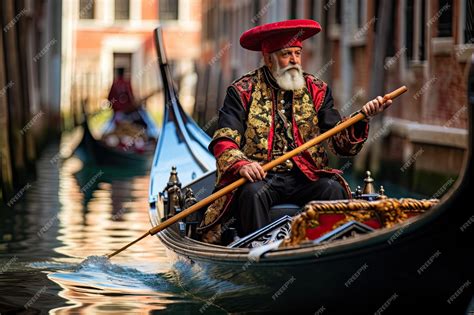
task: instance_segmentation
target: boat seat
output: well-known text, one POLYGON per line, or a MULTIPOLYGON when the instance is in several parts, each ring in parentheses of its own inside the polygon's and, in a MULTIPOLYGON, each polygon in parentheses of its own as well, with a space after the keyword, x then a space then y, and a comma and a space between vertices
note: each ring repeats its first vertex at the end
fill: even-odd
POLYGON ((295 215, 300 211, 301 207, 295 204, 290 204, 286 203, 288 204, 279 204, 271 207, 270 212, 271 223, 286 215, 290 216, 294 216, 295 215))

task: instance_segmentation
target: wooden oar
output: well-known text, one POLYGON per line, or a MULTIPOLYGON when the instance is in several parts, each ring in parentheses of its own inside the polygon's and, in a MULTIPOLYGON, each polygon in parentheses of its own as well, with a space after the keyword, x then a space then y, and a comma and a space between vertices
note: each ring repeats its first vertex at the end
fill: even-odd
MULTIPOLYGON (((247 179, 243 177, 221 189, 209 196, 203 199, 190 207, 149 230, 137 239, 112 253, 107 255, 108 259, 121 252, 149 235, 153 235, 163 230, 173 224, 212 202, 236 189, 245 183, 247 179)), ((359 112, 359 113, 347 120, 337 125, 333 128, 320 135, 276 159, 271 161, 263 166, 263 170, 266 172, 289 159, 299 154, 303 151, 327 139, 352 125, 366 117, 363 113, 359 112)), ((387 101, 395 98, 407 91, 406 86, 403 86, 383 97, 384 103, 387 101)))

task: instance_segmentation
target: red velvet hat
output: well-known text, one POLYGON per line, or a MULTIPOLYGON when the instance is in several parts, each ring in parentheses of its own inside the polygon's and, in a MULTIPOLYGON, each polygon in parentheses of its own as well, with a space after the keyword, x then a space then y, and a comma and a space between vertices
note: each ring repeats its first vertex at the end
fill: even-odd
POLYGON ((289 20, 266 24, 255 27, 243 33, 240 38, 240 43, 243 48, 255 51, 261 51, 264 53, 269 53, 288 47, 302 47, 302 41, 322 31, 319 23, 313 20, 303 19, 298 20, 289 20))

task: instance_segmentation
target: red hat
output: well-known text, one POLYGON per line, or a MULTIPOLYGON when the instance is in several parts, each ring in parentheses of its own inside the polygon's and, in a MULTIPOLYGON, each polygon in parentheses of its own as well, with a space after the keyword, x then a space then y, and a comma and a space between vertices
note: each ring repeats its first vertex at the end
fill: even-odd
POLYGON ((320 32, 321 28, 320 24, 313 20, 301 19, 299 20, 289 20, 266 24, 255 27, 243 33, 240 38, 240 43, 243 48, 255 51, 261 51, 264 53, 269 53, 288 47, 302 47, 302 41, 320 32))

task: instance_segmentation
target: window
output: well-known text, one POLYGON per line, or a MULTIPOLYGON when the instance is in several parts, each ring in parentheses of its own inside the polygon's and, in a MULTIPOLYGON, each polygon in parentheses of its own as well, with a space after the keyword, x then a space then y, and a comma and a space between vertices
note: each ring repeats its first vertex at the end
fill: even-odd
POLYGON ((338 1, 336 0, 335 13, 335 18, 336 24, 341 25, 342 19, 342 6, 341 2, 343 1, 338 1))
POLYGON ((417 42, 418 48, 418 60, 426 60, 426 46, 425 48, 426 29, 425 24, 426 26, 426 15, 425 17, 426 9, 426 1, 424 0, 418 0, 421 1, 421 9, 419 14, 420 18, 420 24, 417 31, 420 33, 419 38, 417 42))
POLYGON ((290 5, 290 19, 296 19, 297 17, 297 1, 295 0, 291 0, 290 5))
POLYGON ((435 17, 439 15, 438 24, 438 37, 451 37, 452 35, 452 0, 439 0, 438 2, 439 6, 438 7, 438 11, 436 14, 436 16, 432 17, 429 21, 435 17))
POLYGON ((405 36, 407 52, 406 55, 409 61, 423 61, 426 57, 426 47, 425 43, 426 33, 426 0, 407 0, 405 10, 406 25, 405 36))
MULTIPOLYGON (((363 1, 364 0, 358 0, 357 3, 357 28, 361 29, 364 24, 365 20, 365 7, 363 1)), ((377 12, 376 13, 377 15, 377 12)))
POLYGON ((413 59, 413 44, 414 22, 414 0, 407 0, 406 3, 405 11, 406 23, 405 22, 406 27, 405 32, 406 42, 407 54, 406 54, 409 60, 413 59))
POLYGON ((309 18, 315 20, 317 19, 317 16, 316 11, 318 7, 315 2, 317 0, 312 0, 310 1, 309 18))
POLYGON ((128 20, 130 17, 130 1, 128 0, 115 0, 115 20, 128 20))
POLYGON ((94 0, 80 0, 79 5, 79 19, 94 19, 94 0))
MULTIPOLYGON (((395 32, 396 28, 391 26, 388 32, 388 37, 386 49, 386 56, 395 56, 396 52, 395 41, 396 41, 395 36, 395 32)), ((396 25, 396 16, 397 11, 394 6, 397 4, 395 3, 392 4, 392 9, 390 13, 390 25, 396 25)))
POLYGON ((474 4, 471 0, 466 0, 465 22, 464 37, 464 43, 471 43, 471 45, 474 41, 474 4))
POLYGON ((216 20, 216 15, 217 11, 215 6, 211 6, 205 13, 206 15, 205 30, 204 34, 206 40, 214 40, 216 36, 216 28, 215 26, 217 21, 216 20))
POLYGON ((162 20, 178 20, 178 15, 179 1, 177 0, 160 0, 159 3, 159 19, 162 20))

